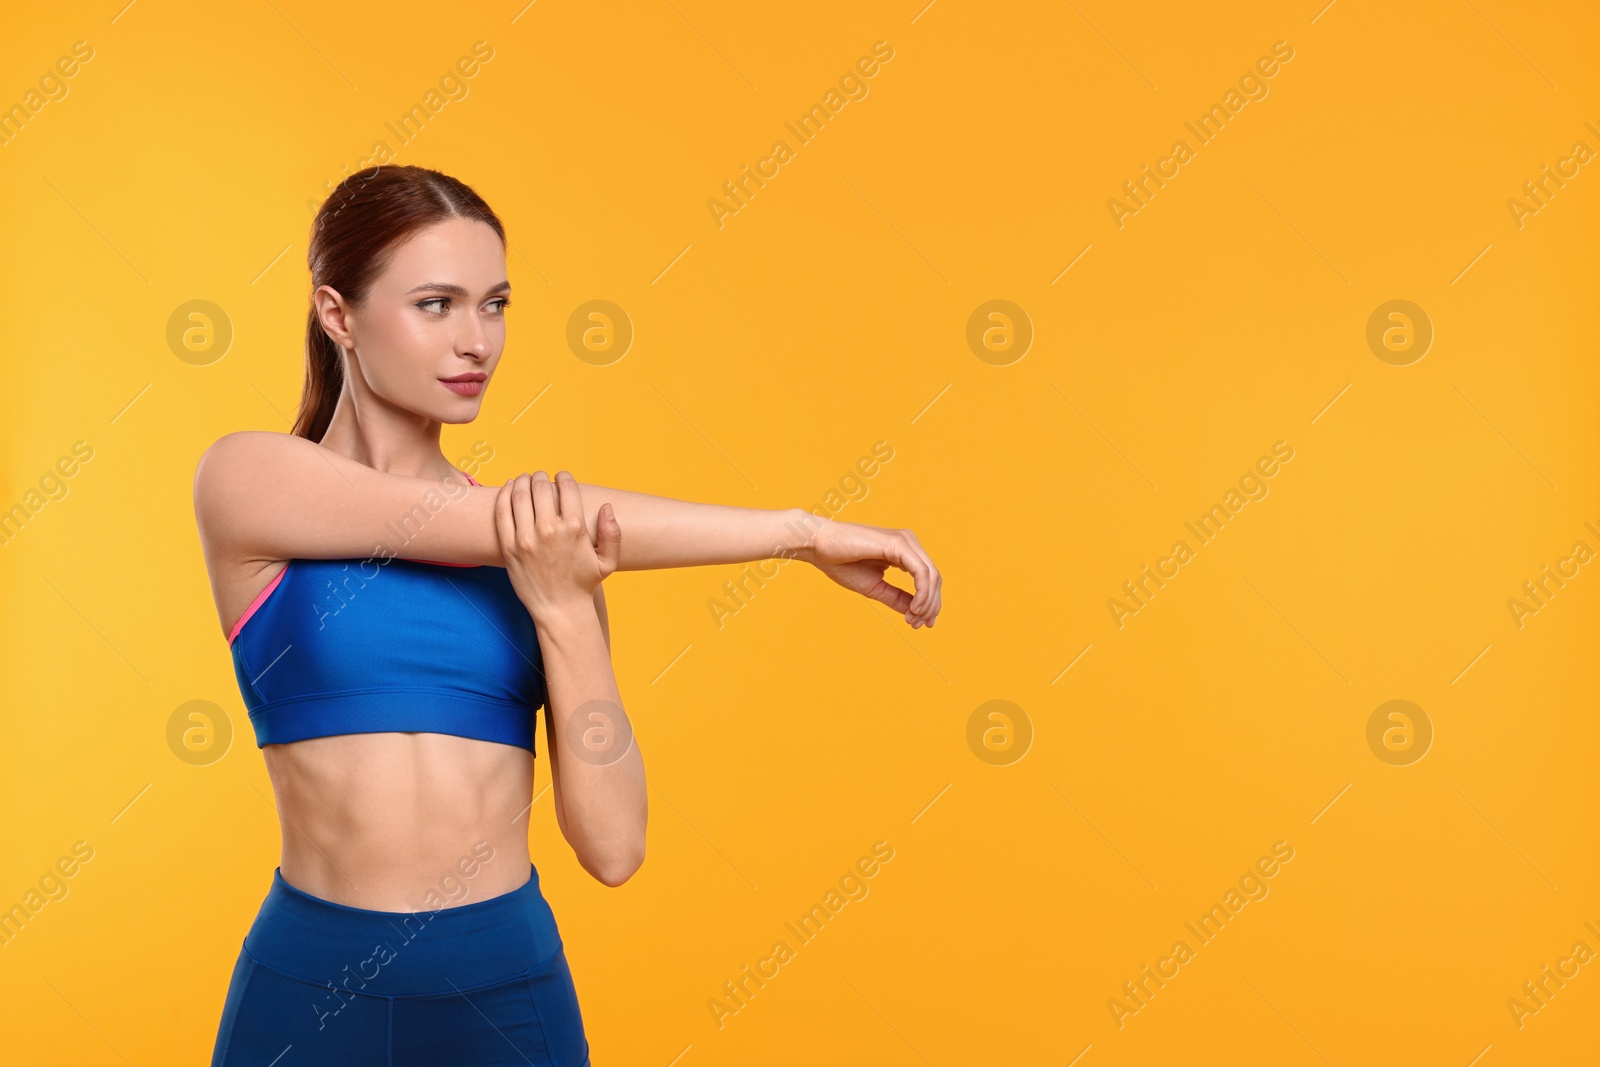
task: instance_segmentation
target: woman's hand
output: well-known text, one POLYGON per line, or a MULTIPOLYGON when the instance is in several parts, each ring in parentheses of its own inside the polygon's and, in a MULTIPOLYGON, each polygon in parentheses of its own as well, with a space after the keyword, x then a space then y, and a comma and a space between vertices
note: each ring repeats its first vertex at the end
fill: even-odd
POLYGON ((817 529, 808 548, 801 557, 839 584, 880 602, 903 614, 905 619, 914 629, 924 625, 932 626, 942 606, 942 577, 912 531, 904 529, 889 529, 830 520, 817 529), (890 564, 913 576, 915 596, 885 581, 883 574, 890 564))
POLYGON ((585 524, 580 490, 571 473, 561 470, 553 483, 544 472, 524 473, 501 486, 496 499, 496 528, 512 586, 536 623, 583 609, 594 611, 594 589, 617 568, 620 527, 609 504, 602 505, 596 518, 598 544, 591 544, 585 524))

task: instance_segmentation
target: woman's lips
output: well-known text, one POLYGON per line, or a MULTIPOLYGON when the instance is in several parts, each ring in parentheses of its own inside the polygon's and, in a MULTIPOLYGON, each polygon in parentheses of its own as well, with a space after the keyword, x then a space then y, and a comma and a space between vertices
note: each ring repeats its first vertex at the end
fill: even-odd
POLYGON ((441 379, 441 384, 459 395, 468 397, 480 395, 486 382, 481 380, 454 381, 441 379))

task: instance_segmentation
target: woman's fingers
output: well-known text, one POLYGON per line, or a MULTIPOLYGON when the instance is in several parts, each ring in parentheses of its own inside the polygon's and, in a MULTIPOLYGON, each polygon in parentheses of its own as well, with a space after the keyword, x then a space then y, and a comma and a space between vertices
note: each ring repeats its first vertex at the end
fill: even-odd
POLYGON ((584 529, 587 537, 587 528, 584 521, 581 492, 575 479, 568 470, 560 470, 556 474, 557 490, 557 501, 561 519, 569 528, 575 525, 584 529))
POLYGON ((916 627, 926 620, 927 608, 932 602, 933 569, 930 562, 910 531, 894 531, 890 543, 896 547, 898 558, 890 561, 913 576, 915 592, 906 611, 906 621, 916 627))
POLYGON ((534 548, 537 532, 534 520, 534 512, 529 474, 522 473, 512 480, 512 493, 510 507, 514 522, 514 539, 519 548, 524 551, 530 551, 534 548))
POLYGON ((928 582, 924 561, 906 530, 896 530, 895 535, 901 547, 901 560, 896 564, 913 576, 914 593, 906 615, 906 622, 914 624, 923 612, 928 598, 928 582))
POLYGON ((878 591, 873 597, 903 615, 908 614, 913 598, 912 594, 892 584, 886 578, 881 580, 878 591))
POLYGON ((616 570, 619 563, 621 534, 620 524, 614 514, 614 509, 609 501, 601 505, 597 513, 595 551, 600 567, 600 572, 602 580, 616 570))
POLYGON ((545 471, 541 470, 533 473, 530 477, 530 482, 535 522, 540 536, 546 538, 553 537, 559 526, 559 508, 554 485, 545 471))
POLYGON ((498 488, 495 506, 495 522, 498 540, 503 556, 507 555, 515 545, 515 525, 511 510, 512 482, 508 481, 498 488))
MULTIPOLYGON (((927 625, 932 626, 942 606, 942 576, 926 551, 921 545, 914 532, 908 529, 903 531, 910 540, 916 551, 924 562, 931 576, 931 581, 927 591, 929 595, 924 604, 923 615, 927 625)), ((919 594, 923 589, 919 584, 919 594)))
MULTIPOLYGON (((554 481, 542 470, 531 473, 523 472, 503 486, 513 536, 520 535, 525 547, 530 547, 539 539, 551 539, 565 528, 568 534, 582 534, 588 541, 588 532, 583 511, 581 491, 575 477, 567 470, 558 471, 554 481)), ((497 522, 500 505, 497 497, 497 522)))
POLYGON ((877 589, 869 595, 902 614, 908 625, 915 621, 917 598, 925 584, 924 571, 921 563, 912 550, 910 544, 895 531, 883 531, 887 534, 882 555, 882 561, 908 573, 912 576, 915 593, 900 589, 881 576, 877 589))
POLYGON ((943 578, 912 530, 902 530, 901 532, 909 542, 912 551, 925 570, 926 581, 919 579, 917 584, 918 594, 912 609, 920 624, 931 625, 942 605, 941 591, 943 578))

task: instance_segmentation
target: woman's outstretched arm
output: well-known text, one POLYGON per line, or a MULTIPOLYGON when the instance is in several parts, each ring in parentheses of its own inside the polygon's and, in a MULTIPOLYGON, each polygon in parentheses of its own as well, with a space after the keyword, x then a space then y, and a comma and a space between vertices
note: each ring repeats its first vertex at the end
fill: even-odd
MULTIPOLYGON (((494 507, 498 486, 472 487, 453 475, 443 481, 381 472, 299 436, 266 431, 239 431, 220 438, 199 458, 194 479, 195 506, 203 537, 221 542, 236 559, 349 558, 386 554, 448 562, 505 566, 495 527, 494 507)), ((630 570, 757 561, 781 554, 805 552, 807 537, 822 521, 799 508, 767 510, 694 503, 580 482, 585 525, 593 539, 597 511, 607 501, 630 532, 618 569, 630 570)))
MULTIPOLYGON (((495 529, 496 486, 469 486, 453 475, 445 479, 417 478, 380 471, 298 436, 267 431, 239 431, 222 436, 200 457, 194 476, 194 508, 206 553, 235 561, 401 557, 455 563, 506 566, 495 529)), ((617 569, 630 570, 749 562, 787 555, 816 565, 834 581, 902 612, 913 627, 931 623, 941 607, 939 573, 911 532, 822 519, 801 508, 759 509, 699 503, 579 482, 584 525, 593 539, 597 512, 607 502, 630 536, 622 547, 617 569), (915 596, 882 580, 885 566, 899 567, 915 579, 915 596)))
POLYGON ((577 481, 587 530, 593 540, 599 507, 609 502, 619 521, 630 534, 621 547, 617 570, 638 570, 748 562, 783 556, 804 557, 817 531, 825 521, 798 507, 771 510, 693 502, 577 481))
POLYGON ((689 502, 579 482, 586 527, 593 540, 597 511, 607 502, 632 538, 622 541, 618 570, 745 562, 787 556, 812 564, 838 584, 899 611, 913 628, 933 625, 942 607, 942 576, 912 531, 823 519, 802 508, 767 510, 689 502), (914 595, 888 583, 883 574, 889 565, 905 571, 914 579, 914 595))

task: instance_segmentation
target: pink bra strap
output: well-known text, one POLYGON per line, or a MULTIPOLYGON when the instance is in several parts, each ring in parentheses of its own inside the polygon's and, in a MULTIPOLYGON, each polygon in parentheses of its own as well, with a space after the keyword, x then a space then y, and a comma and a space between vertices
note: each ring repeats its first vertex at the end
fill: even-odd
POLYGON ((230 647, 244 626, 273 592, 281 582, 289 567, 289 562, 284 567, 254 599, 247 609, 234 625, 228 636, 228 642, 230 647))

